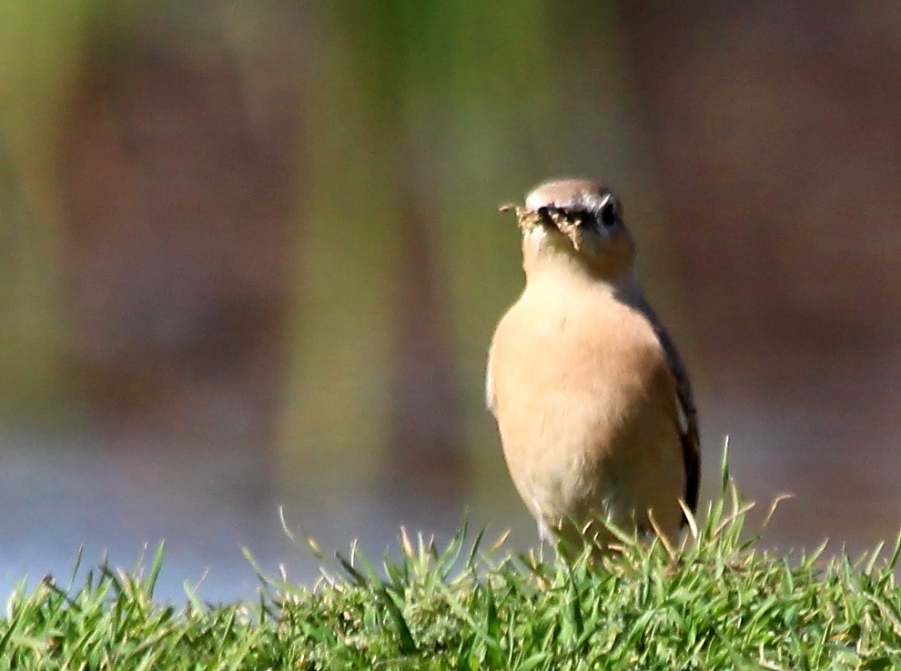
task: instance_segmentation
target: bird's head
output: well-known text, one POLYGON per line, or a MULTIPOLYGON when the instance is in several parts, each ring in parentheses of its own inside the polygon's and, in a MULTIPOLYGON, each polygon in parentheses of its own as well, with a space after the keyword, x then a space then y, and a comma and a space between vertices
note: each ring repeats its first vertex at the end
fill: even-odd
POLYGON ((501 210, 514 210, 522 233, 524 264, 527 275, 548 265, 555 266, 564 263, 589 273, 592 277, 607 281, 615 281, 631 273, 635 254, 634 243, 623 222, 621 205, 613 193, 606 187, 596 182, 579 179, 567 179, 542 183, 527 195, 524 208, 506 204, 501 210))

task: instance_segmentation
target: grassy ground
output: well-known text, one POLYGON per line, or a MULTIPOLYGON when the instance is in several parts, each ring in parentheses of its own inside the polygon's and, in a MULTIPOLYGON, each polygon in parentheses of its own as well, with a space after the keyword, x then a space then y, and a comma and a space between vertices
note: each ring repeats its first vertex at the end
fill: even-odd
POLYGON ((20 589, 11 596, 0 622, 0 669, 180 670, 185 669, 722 669, 901 669, 901 595, 894 578, 901 538, 884 553, 881 547, 854 563, 845 556, 820 562, 818 552, 786 558, 759 551, 742 534, 746 506, 731 488, 723 498, 711 504, 703 524, 680 549, 623 539, 623 552, 592 569, 584 559, 571 564, 510 553, 497 546, 483 548, 480 535, 468 540, 463 532, 441 551, 425 540, 400 536, 404 559, 374 566, 354 551, 334 559, 334 574, 326 570, 318 584, 309 588, 269 579, 256 603, 208 606, 190 595, 185 607, 153 602, 153 586, 163 558, 161 549, 144 574, 125 575, 102 566, 65 590, 48 578, 29 594, 20 589))

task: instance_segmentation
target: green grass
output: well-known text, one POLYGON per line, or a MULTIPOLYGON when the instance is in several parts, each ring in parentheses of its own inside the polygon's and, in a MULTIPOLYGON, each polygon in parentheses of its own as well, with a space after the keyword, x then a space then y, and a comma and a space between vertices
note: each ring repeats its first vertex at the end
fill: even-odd
POLYGON ((267 578, 256 603, 209 606, 199 602, 189 588, 186 606, 155 603, 152 591, 164 554, 160 548, 146 571, 127 575, 103 566, 64 590, 47 578, 28 594, 21 587, 11 596, 0 624, 0 669, 162 669, 667 669, 887 669, 901 666, 901 596, 893 574, 901 552, 901 536, 885 553, 880 546, 856 562, 843 555, 823 562, 820 551, 788 557, 758 551, 742 531, 748 507, 731 486, 707 509, 705 520, 679 549, 623 537, 621 552, 593 566, 584 558, 570 564, 507 552, 500 542, 483 550, 481 533, 470 539, 462 531, 441 551, 428 540, 401 535, 402 559, 373 565, 354 550, 333 560, 334 568, 309 588, 267 578))

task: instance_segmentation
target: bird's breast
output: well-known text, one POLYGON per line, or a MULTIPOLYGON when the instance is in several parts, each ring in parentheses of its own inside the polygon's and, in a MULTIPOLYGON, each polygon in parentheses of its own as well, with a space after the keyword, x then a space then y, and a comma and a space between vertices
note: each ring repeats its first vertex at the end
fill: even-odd
POLYGON ((576 296, 563 292, 527 291, 500 321, 493 340, 489 365, 494 411, 500 430, 504 451, 514 482, 528 505, 544 517, 570 513, 564 510, 574 502, 610 488, 622 467, 609 465, 623 460, 622 451, 637 441, 667 443, 678 440, 675 423, 669 422, 674 396, 672 380, 652 324, 638 311, 616 299, 611 292, 587 292, 576 296), (644 435, 649 427, 658 427, 665 435, 644 435), (547 510, 559 506, 561 511, 547 510))

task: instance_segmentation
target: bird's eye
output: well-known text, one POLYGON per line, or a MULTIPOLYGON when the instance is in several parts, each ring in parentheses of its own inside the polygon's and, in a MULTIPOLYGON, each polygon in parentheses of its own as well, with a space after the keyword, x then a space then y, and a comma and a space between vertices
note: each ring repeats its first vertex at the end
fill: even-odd
POLYGON ((599 221, 604 227, 609 228, 615 226, 618 220, 618 212, 616 203, 614 199, 610 197, 602 207, 599 214, 599 221))

